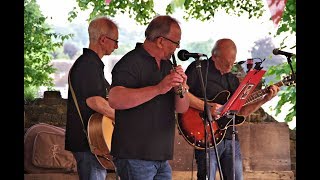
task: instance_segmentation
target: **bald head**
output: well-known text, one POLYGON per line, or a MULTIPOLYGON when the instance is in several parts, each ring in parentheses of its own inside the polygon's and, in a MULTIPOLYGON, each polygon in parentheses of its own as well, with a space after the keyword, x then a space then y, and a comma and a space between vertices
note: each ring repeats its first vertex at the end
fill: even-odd
POLYGON ((219 39, 215 44, 212 50, 212 55, 217 56, 221 55, 223 52, 227 52, 227 53, 231 51, 233 51, 237 52, 237 48, 234 42, 230 39, 225 38, 223 39, 219 39))
POLYGON ((99 37, 102 35, 112 36, 118 29, 117 25, 110 19, 106 17, 98 17, 90 22, 88 29, 89 37, 90 42, 94 42, 98 41, 99 37))
POLYGON ((215 44, 212 50, 212 56, 215 63, 216 68, 223 74, 230 72, 236 59, 237 49, 235 43, 230 39, 219 39, 215 44))

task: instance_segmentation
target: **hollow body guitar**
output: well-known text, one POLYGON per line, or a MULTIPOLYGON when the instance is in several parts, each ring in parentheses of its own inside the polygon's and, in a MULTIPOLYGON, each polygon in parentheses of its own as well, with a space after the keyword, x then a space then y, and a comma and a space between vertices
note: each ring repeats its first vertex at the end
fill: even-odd
MULTIPOLYGON (((214 143, 212 139, 212 134, 210 129, 210 125, 207 121, 204 127, 204 120, 202 117, 203 111, 198 110, 191 107, 184 113, 178 115, 177 122, 178 130, 183 136, 186 141, 197 149, 203 149, 206 147, 205 140, 205 128, 208 133, 207 142, 210 148, 214 147, 214 143)), ((217 146, 224 137, 228 127, 233 125, 232 118, 226 115, 224 115, 217 119, 212 118, 213 120, 211 123, 214 132, 214 136, 217 146)), ((265 88, 260 90, 254 91, 246 100, 243 106, 255 102, 261 98, 269 92, 269 88, 265 88)), ((222 91, 216 95, 212 100, 208 100, 209 104, 211 101, 212 103, 225 104, 230 96, 230 91, 222 91)), ((285 85, 291 85, 295 83, 295 79, 291 76, 286 76, 283 80, 273 84, 279 87, 285 85)), ((245 117, 241 116, 235 115, 235 125, 240 125, 245 121, 245 117)))
POLYGON ((115 170, 115 167, 112 160, 112 155, 110 154, 111 146, 111 141, 114 128, 114 121, 111 119, 98 113, 93 113, 95 114, 92 114, 88 122, 88 126, 87 128, 89 145, 92 153, 94 154, 101 165, 106 169, 111 170, 115 170))
MULTIPOLYGON (((207 141, 209 144, 209 148, 214 146, 212 139, 212 134, 210 129, 210 125, 207 121, 205 126, 204 126, 203 111, 198 110, 191 107, 183 114, 178 114, 177 122, 178 128, 180 132, 188 143, 193 146, 197 149, 205 149, 205 131, 204 127, 208 133, 207 141)), ((232 123, 232 119, 226 116, 222 116, 221 118, 212 121, 211 124, 214 131, 214 135, 216 144, 219 144, 225 135, 226 130, 232 123)), ((212 103, 225 104, 230 96, 230 91, 222 91, 213 99, 207 101, 212 103)), ((235 115, 235 124, 237 125, 242 124, 246 119, 242 116, 235 115)))

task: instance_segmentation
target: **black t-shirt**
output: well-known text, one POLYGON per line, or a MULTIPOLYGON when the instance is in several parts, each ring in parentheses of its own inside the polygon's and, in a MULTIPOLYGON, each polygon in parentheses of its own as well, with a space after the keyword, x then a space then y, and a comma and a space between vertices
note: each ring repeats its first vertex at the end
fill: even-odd
MULTIPOLYGON (((215 102, 221 104, 227 103, 227 99, 224 101, 220 101, 221 99, 218 94, 223 91, 227 91, 230 92, 230 98, 236 90, 239 85, 239 80, 233 73, 228 73, 221 75, 220 71, 216 69, 214 62, 210 56, 209 60, 201 60, 201 70, 204 83, 206 87, 206 95, 209 102, 215 102), (208 74, 206 75, 207 70, 208 70, 208 74), (206 65, 209 64, 209 68, 208 65, 206 65), (207 82, 206 80, 207 77, 207 82)), ((189 90, 192 94, 199 98, 203 99, 203 95, 200 82, 199 77, 196 66, 196 61, 193 61, 188 67, 185 72, 188 77, 187 83, 190 89, 189 90)), ((227 130, 225 134, 225 139, 232 139, 232 125, 227 130)), ((238 137, 236 134, 236 140, 238 137)))
POLYGON ((83 122, 85 127, 83 127, 81 120, 73 99, 69 84, 67 107, 66 139, 65 140, 65 149, 75 152, 79 152, 86 151, 90 150, 86 136, 83 129, 87 130, 87 126, 89 118, 95 111, 88 107, 86 103, 86 99, 93 96, 100 96, 106 98, 108 90, 110 89, 110 85, 105 78, 104 73, 104 65, 102 61, 96 53, 90 49, 84 48, 83 53, 75 62, 70 71, 70 78, 71 82, 81 114, 83 122))
MULTIPOLYGON (((115 110, 115 126, 112 137, 111 154, 118 158, 138 159, 149 160, 168 160, 173 158, 173 151, 175 128, 175 117, 174 94, 173 90, 171 90, 165 94, 159 95, 148 101, 142 104, 132 108, 123 110, 115 110)), ((155 58, 150 55, 143 47, 141 43, 137 43, 135 49, 126 54, 117 62, 112 71, 112 81, 111 88, 117 86, 123 86, 129 88, 139 88, 156 85, 168 74, 172 68, 171 62, 168 60, 162 60, 160 64, 160 70, 158 67, 155 58)))

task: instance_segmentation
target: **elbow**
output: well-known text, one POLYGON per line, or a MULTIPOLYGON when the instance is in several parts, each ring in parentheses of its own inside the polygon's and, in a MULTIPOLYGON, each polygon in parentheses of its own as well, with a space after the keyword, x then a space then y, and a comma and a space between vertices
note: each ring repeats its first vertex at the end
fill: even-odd
POLYGON ((188 111, 189 107, 190 107, 188 103, 188 106, 184 108, 183 113, 184 111, 184 113, 188 111))
POLYGON ((187 112, 188 108, 187 106, 186 108, 182 108, 178 110, 180 111, 176 111, 179 113, 183 113, 187 112))
POLYGON ((190 106, 189 101, 186 103, 182 105, 184 106, 175 106, 177 107, 176 110, 177 113, 183 113, 187 112, 188 108, 189 110, 189 104, 190 106))
POLYGON ((117 108, 116 98, 117 100, 116 96, 115 98, 116 94, 115 95, 113 89, 111 89, 109 93, 108 102, 109 102, 109 106, 114 109, 118 109, 117 108))
POLYGON ((126 109, 127 103, 124 102, 126 102, 125 100, 125 96, 124 98, 122 88, 117 86, 118 87, 114 87, 109 91, 109 95, 108 102, 109 100, 109 105, 111 108, 120 110, 122 109, 126 109))
POLYGON ((117 109, 116 106, 116 105, 112 99, 112 98, 109 97, 108 103, 109 101, 109 106, 113 109, 117 109))

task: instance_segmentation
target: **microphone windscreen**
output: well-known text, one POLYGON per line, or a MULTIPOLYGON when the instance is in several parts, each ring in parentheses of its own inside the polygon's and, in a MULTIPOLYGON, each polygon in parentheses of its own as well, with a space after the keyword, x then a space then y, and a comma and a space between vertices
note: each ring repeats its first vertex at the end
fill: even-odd
POLYGON ((276 49, 273 49, 273 53, 274 55, 278 55, 278 54, 279 49, 278 48, 274 48, 276 49))
POLYGON ((180 60, 184 61, 188 59, 190 58, 188 57, 186 57, 185 54, 190 52, 186 51, 188 50, 181 50, 177 53, 179 54, 177 55, 180 60))

